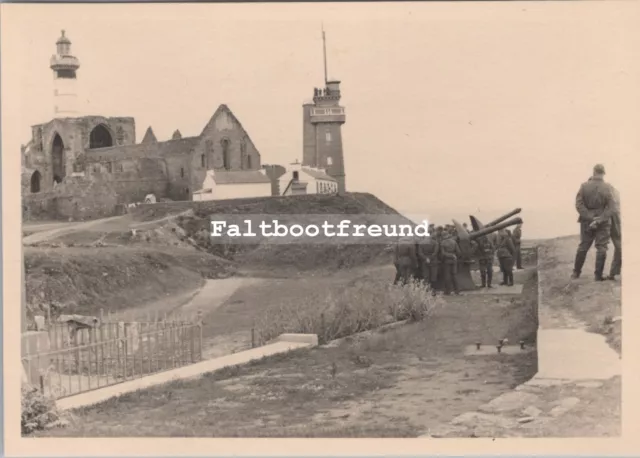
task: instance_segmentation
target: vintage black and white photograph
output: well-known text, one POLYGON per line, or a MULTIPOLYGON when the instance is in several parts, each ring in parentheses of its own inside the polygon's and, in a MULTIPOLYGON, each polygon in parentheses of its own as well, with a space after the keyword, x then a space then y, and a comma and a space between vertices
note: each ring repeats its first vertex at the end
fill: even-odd
MULTIPOLYGON (((3 218, 5 238, 20 226, 22 245, 4 263, 15 279, 13 311, 21 320, 4 324, 20 330, 21 394, 20 436, 35 441, 45 438, 426 438, 616 438, 622 437, 622 207, 633 172, 628 158, 638 154, 638 39, 634 39, 636 2, 464 2, 272 4, 15 4, 2 6, 2 88, 3 208, 20 208, 21 221, 3 218)), ((3 419, 18 430, 18 412, 3 419)))

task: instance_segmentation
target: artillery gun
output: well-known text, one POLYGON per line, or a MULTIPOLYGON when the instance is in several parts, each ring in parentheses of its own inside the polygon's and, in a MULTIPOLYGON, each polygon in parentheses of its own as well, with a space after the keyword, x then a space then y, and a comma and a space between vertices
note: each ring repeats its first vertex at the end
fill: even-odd
MULTIPOLYGON (((457 242, 461 252, 461 256, 458 260, 456 277, 458 285, 459 291, 468 291, 475 290, 476 286, 473 281, 471 274, 471 265, 473 264, 472 241, 491 234, 511 226, 522 224, 522 219, 518 217, 507 221, 507 219, 521 212, 520 207, 488 223, 485 227, 475 216, 470 216, 470 220, 473 228, 471 232, 467 231, 464 226, 454 219, 453 222, 457 232, 457 242)), ((444 290, 444 279, 440 269, 436 286, 437 290, 444 290)))

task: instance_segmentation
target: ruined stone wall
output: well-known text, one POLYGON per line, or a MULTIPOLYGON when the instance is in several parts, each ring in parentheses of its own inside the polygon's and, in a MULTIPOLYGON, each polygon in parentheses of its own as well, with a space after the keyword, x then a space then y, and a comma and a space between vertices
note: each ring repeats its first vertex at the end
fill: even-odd
POLYGON ((27 195, 23 196, 23 220, 67 220, 71 219, 75 221, 112 216, 116 214, 118 209, 118 199, 113 180, 102 176, 86 176, 82 177, 69 177, 50 191, 27 195))
POLYGON ((42 176, 41 187, 43 191, 51 190, 53 186, 53 165, 52 152, 54 140, 59 134, 64 147, 63 159, 65 175, 69 176, 74 170, 78 161, 90 147, 90 132, 99 125, 103 125, 110 134, 113 145, 129 145, 135 143, 135 122, 133 118, 125 117, 114 117, 110 118, 99 116, 89 116, 78 118, 60 118, 51 120, 47 123, 32 126, 32 145, 25 159, 25 166, 38 170, 42 176))
POLYGON ((190 200, 193 191, 198 190, 193 187, 193 169, 191 171, 192 155, 189 151, 184 153, 172 154, 167 155, 165 159, 167 170, 168 183, 167 192, 167 197, 172 200, 190 200))
POLYGON ((197 186, 196 190, 201 188, 206 170, 214 169, 224 169, 225 164, 224 157, 225 143, 226 141, 229 161, 227 165, 229 170, 261 170, 261 156, 257 149, 240 123, 226 107, 221 107, 204 129, 199 141, 195 146, 192 161, 192 170, 194 174, 193 184, 197 186), (201 161, 204 155, 204 167, 201 161))

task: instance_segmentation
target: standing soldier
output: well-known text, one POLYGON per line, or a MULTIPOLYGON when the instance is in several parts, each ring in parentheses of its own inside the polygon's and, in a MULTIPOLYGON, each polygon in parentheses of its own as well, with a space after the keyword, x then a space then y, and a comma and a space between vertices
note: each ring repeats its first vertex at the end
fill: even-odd
POLYGON ((415 242, 412 237, 401 237, 398 241, 395 248, 394 264, 396 267, 396 277, 393 284, 396 285, 401 278, 403 286, 407 284, 416 271, 418 264, 415 242))
POLYGON ((501 270, 503 274, 503 282, 499 284, 501 285, 513 286, 513 260, 515 249, 512 238, 506 230, 503 229, 499 231, 498 240, 496 248, 501 270))
POLYGON ((435 295, 438 276, 439 263, 438 262, 439 244, 434 234, 427 237, 425 237, 418 246, 418 258, 420 263, 421 277, 426 284, 430 286, 433 295, 435 295))
POLYGON ((607 279, 611 280, 615 280, 616 275, 621 275, 621 228, 620 205, 619 195, 617 190, 613 189, 615 204, 615 211, 611 219, 611 239, 614 246, 614 256, 610 268, 610 272, 607 279))
POLYGON ((494 246, 489 237, 485 236, 479 239, 476 245, 475 254, 476 256, 481 277, 482 287, 492 288, 493 263, 494 257, 494 246))
POLYGON ((604 181, 605 170, 603 165, 597 164, 593 170, 593 175, 590 180, 582 184, 576 196, 576 209, 579 215, 578 221, 580 225, 580 242, 576 254, 572 278, 579 278, 589 249, 595 241, 596 253, 595 270, 594 274, 596 282, 604 280, 603 272, 606 261, 608 245, 611 237, 611 219, 615 211, 615 204, 612 186, 604 181))
POLYGON ((523 269, 522 264, 521 248, 522 228, 522 222, 516 226, 513 232, 512 237, 513 235, 513 241, 515 248, 515 261, 516 267, 519 271, 523 269))
POLYGON ((456 240, 450 231, 445 231, 439 245, 440 245, 439 249, 444 285, 444 295, 450 295, 452 290, 457 294, 460 294, 456 276, 457 272, 457 259, 461 256, 461 252, 456 240))

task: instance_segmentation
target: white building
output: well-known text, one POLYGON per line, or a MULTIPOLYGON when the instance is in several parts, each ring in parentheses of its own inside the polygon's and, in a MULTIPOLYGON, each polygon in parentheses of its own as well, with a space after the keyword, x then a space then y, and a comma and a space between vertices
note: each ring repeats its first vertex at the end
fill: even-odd
POLYGON ((290 195, 311 194, 334 194, 338 192, 338 184, 337 180, 328 175, 324 169, 308 167, 305 167, 297 161, 289 166, 284 174, 279 179, 279 184, 280 194, 284 196, 290 195))
POLYGON ((259 197, 267 197, 272 195, 271 188, 271 181, 266 175, 265 170, 245 171, 220 171, 208 170, 200 190, 193 192, 193 201, 199 201, 218 200, 244 198, 259 197))

